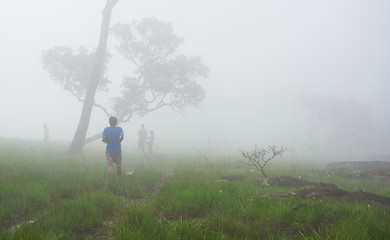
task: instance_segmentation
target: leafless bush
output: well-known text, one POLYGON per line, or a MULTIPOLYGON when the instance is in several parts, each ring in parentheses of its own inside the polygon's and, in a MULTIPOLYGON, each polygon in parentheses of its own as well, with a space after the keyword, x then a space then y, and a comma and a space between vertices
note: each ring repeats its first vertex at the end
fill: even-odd
POLYGON ((276 157, 280 156, 289 149, 285 146, 282 146, 278 147, 274 145, 270 145, 267 147, 259 148, 256 144, 252 151, 248 151, 240 150, 243 156, 246 160, 247 161, 242 161, 246 164, 257 169, 257 170, 261 172, 264 177, 267 178, 267 176, 265 172, 264 173, 264 169, 267 163, 276 157))

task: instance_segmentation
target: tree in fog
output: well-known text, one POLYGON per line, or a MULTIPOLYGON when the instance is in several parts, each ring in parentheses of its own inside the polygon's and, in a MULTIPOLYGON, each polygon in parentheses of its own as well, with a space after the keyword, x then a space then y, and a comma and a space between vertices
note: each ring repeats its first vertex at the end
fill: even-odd
MULTIPOLYGON (((153 18, 147 18, 139 21, 134 21, 130 24, 116 24, 111 30, 118 43, 116 47, 120 56, 129 61, 129 69, 135 69, 132 75, 123 77, 121 85, 121 94, 112 101, 111 108, 105 107, 92 100, 91 106, 99 107, 107 116, 114 115, 118 117, 119 122, 126 122, 135 116, 141 117, 163 107, 168 107, 175 111, 180 112, 189 107, 196 107, 205 97, 204 91, 197 79, 207 77, 209 72, 208 67, 202 64, 199 57, 181 55, 177 53, 178 46, 183 42, 182 38, 176 36, 170 23, 163 22, 153 18)), ((62 88, 70 92, 86 105, 86 98, 89 87, 85 78, 93 70, 92 63, 95 53, 82 48, 75 52, 68 48, 56 47, 42 52, 42 59, 44 67, 49 73, 52 79, 60 84, 62 88)), ((100 74, 97 78, 95 90, 107 90, 110 82, 104 74, 109 61, 107 57, 102 62, 100 74)), ((99 138, 100 133, 85 140, 85 133, 82 138, 77 140, 77 147, 74 151, 75 139, 73 140, 70 151, 74 153, 81 153, 84 143, 99 138)), ((85 131, 89 127, 84 125, 85 131)))
MULTIPOLYGON (((42 58, 43 68, 48 71, 49 75, 55 82, 59 84, 61 88, 69 92, 81 102, 84 102, 88 86, 89 77, 93 67, 93 63, 96 55, 95 51, 89 50, 84 46, 80 46, 76 51, 68 47, 55 47, 51 49, 45 50, 42 53, 42 58)), ((97 91, 107 91, 110 82, 105 74, 109 60, 107 55, 102 68, 102 72, 98 82, 97 91)), ((93 105, 100 108, 108 114, 107 110, 100 104, 99 104, 94 101, 93 105)))
POLYGON ((142 116, 162 107, 169 107, 175 111, 180 112, 189 106, 196 107, 205 97, 204 90, 196 80, 200 77, 207 77, 209 70, 206 66, 202 64, 199 57, 181 55, 175 54, 179 45, 183 40, 174 34, 172 25, 168 23, 162 22, 154 18, 147 18, 140 21, 135 21, 131 24, 117 24, 112 28, 112 32, 119 43, 117 47, 121 56, 137 67, 132 76, 125 76, 122 81, 122 92, 120 96, 114 99, 113 108, 120 121, 125 122, 135 115, 142 116))
POLYGON ((303 106, 307 109, 314 125, 313 131, 310 137, 310 144, 314 144, 315 138, 319 138, 322 133, 327 136, 329 143, 337 144, 340 147, 359 147, 367 142, 367 137, 371 129, 371 121, 370 108, 353 100, 345 100, 333 95, 324 95, 319 94, 315 95, 306 95, 302 97, 301 102, 303 106))
POLYGON ((117 4, 118 0, 107 0, 105 7, 103 11, 102 19, 101 28, 98 45, 92 68, 90 73, 85 95, 84 102, 78 126, 68 151, 73 154, 79 154, 82 152, 85 139, 88 128, 93 106, 95 96, 101 77, 105 60, 106 47, 108 38, 111 15, 113 7, 117 4))

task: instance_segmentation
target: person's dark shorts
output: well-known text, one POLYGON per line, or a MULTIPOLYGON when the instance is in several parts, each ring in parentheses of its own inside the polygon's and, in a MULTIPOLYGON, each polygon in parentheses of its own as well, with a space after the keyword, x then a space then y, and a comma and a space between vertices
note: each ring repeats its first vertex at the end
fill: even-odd
POLYGON ((122 156, 121 152, 109 152, 107 153, 106 154, 106 160, 107 164, 111 167, 113 167, 114 163, 115 163, 117 167, 121 167, 122 157, 122 156))

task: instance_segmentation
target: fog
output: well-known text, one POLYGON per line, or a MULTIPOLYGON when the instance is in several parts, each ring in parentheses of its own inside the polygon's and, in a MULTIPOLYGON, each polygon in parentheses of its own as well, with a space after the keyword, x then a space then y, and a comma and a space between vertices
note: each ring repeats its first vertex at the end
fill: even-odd
MULTIPOLYGON (((182 143, 218 146, 234 151, 256 145, 280 144, 306 151, 389 154, 390 144, 390 109, 389 105, 390 73, 390 2, 385 0, 361 1, 268 1, 246 0, 239 1, 221 0, 208 1, 156 0, 143 1, 139 0, 128 1, 120 0, 113 10, 111 24, 126 23, 146 17, 155 17, 163 21, 171 22, 176 34, 184 38, 180 53, 200 56, 203 63, 210 68, 210 78, 199 80, 206 92, 206 98, 198 108, 189 108, 181 114, 168 109, 160 109, 142 118, 133 118, 127 123, 122 124, 125 134, 124 144, 136 141, 136 130, 144 123, 147 130, 154 130, 156 135, 155 146, 182 143), (327 104, 327 108, 321 112, 321 103, 327 104)), ((48 73, 42 68, 41 51, 56 46, 68 46, 75 49, 81 45, 96 49, 99 36, 102 10, 106 0, 39 0, 35 1, 19 0, 1 0, 0 5, 0 27, 1 31, 0 58, 0 138, 43 139, 43 124, 48 124, 51 141, 71 142, 79 120, 82 104, 50 78, 48 73)), ((109 66, 108 76, 113 83, 109 96, 97 95, 101 103, 114 96, 125 72, 125 64, 115 56, 109 66)), ((87 136, 99 133, 108 125, 108 118, 97 109, 93 109, 87 136)), ((114 55, 113 40, 109 37, 108 47, 114 55)))

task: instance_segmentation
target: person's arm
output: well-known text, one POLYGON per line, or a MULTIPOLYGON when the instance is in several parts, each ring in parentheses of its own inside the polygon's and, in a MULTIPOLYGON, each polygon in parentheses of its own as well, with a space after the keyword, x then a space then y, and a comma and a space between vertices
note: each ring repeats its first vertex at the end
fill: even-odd
POLYGON ((120 142, 122 142, 124 138, 124 133, 122 127, 121 129, 120 138, 120 142))
POLYGON ((104 129, 102 136, 102 142, 104 143, 108 143, 108 138, 106 136, 105 131, 104 129))

